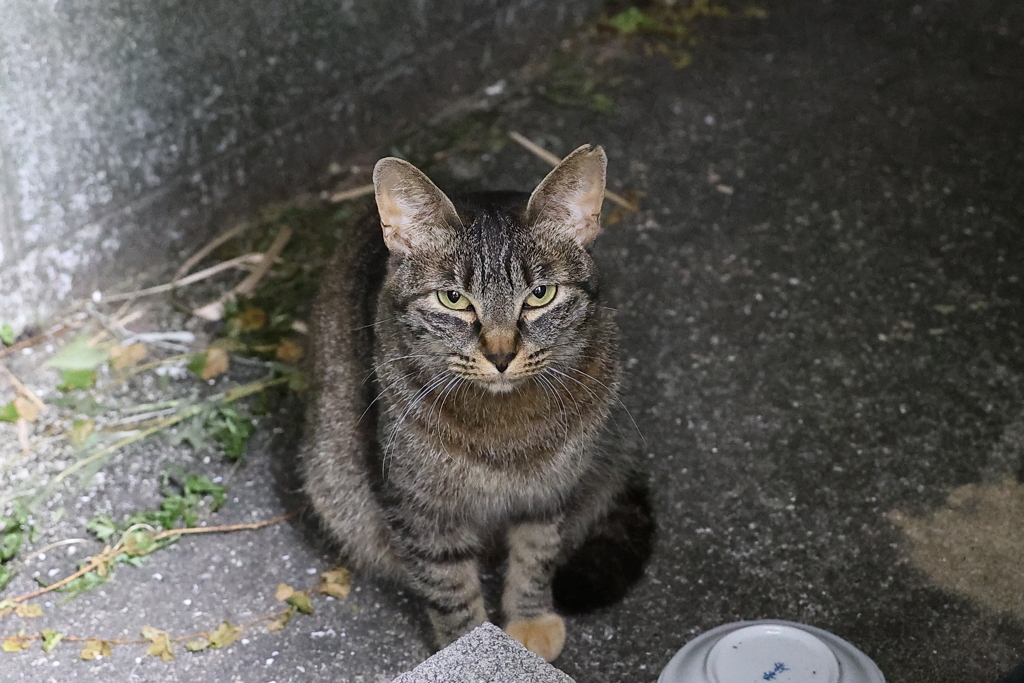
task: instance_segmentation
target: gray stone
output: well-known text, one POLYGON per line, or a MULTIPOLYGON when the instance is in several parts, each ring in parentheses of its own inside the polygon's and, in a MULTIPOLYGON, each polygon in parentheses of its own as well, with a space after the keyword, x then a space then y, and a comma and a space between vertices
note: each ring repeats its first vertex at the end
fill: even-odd
POLYGON ((431 657, 411 671, 394 678, 394 683, 571 683, 573 679, 549 664, 491 623, 484 623, 431 657))

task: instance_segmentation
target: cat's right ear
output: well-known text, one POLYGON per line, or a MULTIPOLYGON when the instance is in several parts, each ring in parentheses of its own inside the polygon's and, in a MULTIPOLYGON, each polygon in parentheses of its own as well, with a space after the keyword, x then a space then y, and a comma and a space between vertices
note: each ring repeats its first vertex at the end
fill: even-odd
POLYGON ((385 244, 392 253, 408 254, 413 252, 439 250, 452 241, 453 229, 461 226, 461 222, 451 201, 427 176, 409 162, 389 156, 378 161, 374 168, 373 177, 376 198, 385 244))

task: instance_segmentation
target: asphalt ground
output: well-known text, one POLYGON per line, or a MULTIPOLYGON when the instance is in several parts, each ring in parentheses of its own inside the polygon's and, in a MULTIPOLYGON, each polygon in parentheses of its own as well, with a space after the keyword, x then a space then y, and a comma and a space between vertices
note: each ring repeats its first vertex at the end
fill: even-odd
MULTIPOLYGON (((1024 612, 1018 599, 1024 543, 1024 225, 1024 16, 1012 3, 806 2, 769 5, 768 18, 707 23, 688 69, 633 39, 563 45, 582 99, 569 105, 553 89, 559 72, 541 69, 508 76, 503 95, 481 97, 469 116, 493 130, 516 129, 562 155, 585 141, 606 146, 612 189, 642 191, 641 212, 609 220, 595 248, 609 305, 617 309, 627 376, 622 398, 638 428, 658 530, 647 573, 621 603, 569 621, 567 647, 555 664, 578 681, 651 681, 685 641, 719 624, 742 619, 778 618, 813 624, 849 640, 873 658, 890 681, 994 681, 1024 660, 1024 612), (606 94, 617 106, 587 106, 594 91, 606 94)), ((0 675, 10 681, 387 681, 429 656, 413 600, 359 575, 348 599, 316 601, 316 612, 275 633, 253 628, 232 647, 161 660, 124 645, 102 660, 80 661, 76 647, 4 655, 0 675)), ((212 629, 225 618, 237 623, 274 610, 278 582, 302 587, 335 561, 300 522, 217 538, 185 538, 140 570, 119 569, 115 580, 60 607, 46 605, 45 629, 130 635, 147 623, 175 633, 212 629)), ((288 509, 287 470, 292 444, 265 424, 231 478, 231 499, 216 523, 267 519, 288 509)), ((428 168, 442 186, 530 189, 547 169, 516 146, 464 144, 428 168)), ((185 450, 154 446, 116 458, 86 505, 127 509, 156 484, 165 463, 192 457, 185 450)), ((445 137, 448 123, 433 122, 420 137, 445 137)), ((5 632, 23 623, 7 617, 5 632)), ((27 575, 11 586, 30 587, 27 575)))

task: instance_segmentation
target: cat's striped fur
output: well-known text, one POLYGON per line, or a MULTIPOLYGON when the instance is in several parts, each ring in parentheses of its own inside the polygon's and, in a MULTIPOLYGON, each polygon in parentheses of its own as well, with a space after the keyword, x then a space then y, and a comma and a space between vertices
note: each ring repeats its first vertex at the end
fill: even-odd
POLYGON ((608 310, 598 304, 595 265, 586 249, 598 233, 606 164, 602 148, 581 147, 568 157, 531 194, 489 193, 450 200, 413 166, 393 158, 379 161, 374 176, 379 215, 343 240, 323 282, 313 318, 313 400, 303 458, 306 488, 325 526, 355 566, 399 577, 424 598, 438 645, 446 644, 487 618, 478 574, 481 549, 496 533, 506 541, 510 555, 501 604, 507 631, 549 660, 558 655, 564 640, 564 624, 552 609, 551 583, 554 570, 577 547, 623 487, 632 467, 626 455, 598 446, 618 386, 617 330, 608 310), (551 292, 544 287, 556 287, 554 299, 535 308, 527 303, 551 292))

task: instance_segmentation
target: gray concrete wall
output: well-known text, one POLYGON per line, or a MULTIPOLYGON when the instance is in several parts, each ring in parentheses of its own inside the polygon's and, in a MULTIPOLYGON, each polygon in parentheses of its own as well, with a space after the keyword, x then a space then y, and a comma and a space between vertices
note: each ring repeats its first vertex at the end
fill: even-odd
POLYGON ((45 318, 78 297, 160 259, 175 258, 179 250, 205 237, 213 228, 266 202, 286 198, 322 173, 330 161, 377 149, 402 126, 438 109, 453 92, 473 90, 528 57, 532 47, 553 36, 597 6, 597 0, 537 0, 245 0, 0 0, 0 320, 17 328, 45 318))

